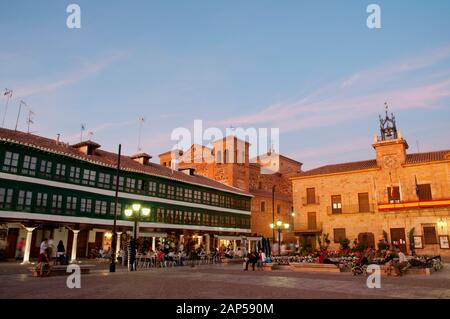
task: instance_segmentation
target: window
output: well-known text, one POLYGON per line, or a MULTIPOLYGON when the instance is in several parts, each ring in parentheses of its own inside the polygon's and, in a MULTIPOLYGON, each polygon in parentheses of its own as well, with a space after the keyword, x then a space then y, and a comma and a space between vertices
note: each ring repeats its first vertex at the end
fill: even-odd
POLYGON ((19 157, 19 155, 20 154, 7 151, 5 154, 4 162, 3 166, 3 170, 5 171, 12 172, 17 172, 18 163, 19 157))
POLYGON ((156 182, 150 181, 148 184, 148 188, 149 192, 151 195, 155 195, 156 193, 156 182))
POLYGON ((73 196, 67 196, 66 201, 66 211, 67 211, 71 212, 76 211, 77 203, 77 198, 73 196))
POLYGON ((332 212, 333 214, 337 214, 342 213, 342 202, 341 195, 333 195, 331 196, 332 208, 332 212))
POLYGON ((95 214, 99 214, 104 215, 107 213, 107 203, 106 201, 96 200, 95 203, 95 214))
POLYGON ((48 194, 44 193, 42 193, 38 192, 36 198, 36 209, 39 210, 45 210, 47 207, 47 202, 48 194))
POLYGON ((126 180, 125 191, 130 192, 132 192, 136 187, 136 180, 133 178, 127 178, 126 180))
POLYGON ((13 193, 13 189, 1 188, 0 189, 0 208, 7 208, 5 209, 11 208, 12 199, 13 193))
MULTIPOLYGON (((115 213, 115 201, 111 203, 110 213, 113 217, 115 213)), ((116 211, 117 216, 120 216, 121 214, 122 206, 120 202, 118 202, 117 209, 117 213, 116 211)))
POLYGON ((399 203, 400 201, 400 195, 399 186, 392 186, 394 187, 389 187, 387 188, 388 196, 388 202, 391 203, 399 203))
POLYGON ((80 211, 83 213, 91 213, 92 211, 92 201, 91 199, 81 198, 80 203, 80 211))
POLYGON ((199 203, 201 202, 201 192, 199 191, 194 191, 194 202, 199 203))
POLYGON ((167 189, 167 197, 170 198, 174 198, 175 196, 175 187, 170 185, 169 185, 167 189))
POLYGON ((334 230, 333 228, 334 236, 334 243, 339 243, 343 240, 346 239, 346 232, 345 228, 335 228, 334 230))
POLYGON ((159 184, 159 193, 160 195, 164 195, 165 197, 166 193, 166 185, 164 184, 159 184))
POLYGON ((315 188, 308 188, 306 189, 307 199, 307 204, 316 204, 316 201, 315 188))
POLYGON ((219 201, 219 195, 216 194, 212 194, 211 197, 212 205, 218 205, 219 201))
POLYGON ((358 193, 359 212, 368 212, 370 211, 369 198, 369 194, 367 193, 358 193))
POLYGON ((418 187, 418 192, 419 192, 418 196, 420 201, 432 200, 431 184, 419 184, 418 187))
POLYGON ((192 190, 190 189, 185 189, 184 194, 185 201, 186 200, 190 202, 192 201, 192 190))
POLYGON ((203 202, 206 204, 210 204, 211 198, 211 194, 207 192, 204 192, 203 195, 203 202))
POLYGON ((20 190, 19 193, 17 204, 17 209, 26 210, 30 210, 31 206, 32 198, 32 192, 30 191, 26 191, 20 190))
POLYGON ((64 179, 66 171, 66 166, 65 164, 57 163, 56 165, 55 176, 60 179, 64 179))
POLYGON ((100 172, 99 174, 98 181, 97 185, 102 188, 110 188, 111 175, 110 174, 102 173, 100 172))
MULTIPOLYGON (((119 183, 118 187, 120 191, 123 191, 124 189, 124 184, 125 178, 123 176, 119 176, 119 183)), ((116 175, 113 179, 113 189, 116 189, 116 185, 117 177, 116 175)))
POLYGON ((62 195, 56 195, 55 193, 52 197, 52 211, 55 212, 60 212, 62 207, 62 195))
POLYGON ((86 185, 95 186, 96 172, 97 171, 86 169, 84 169, 83 172, 83 178, 82 183, 86 185))
POLYGON ((24 161, 22 167, 22 172, 23 174, 32 175, 34 176, 36 172, 37 159, 38 158, 26 155, 24 157, 24 161))
POLYGON ((136 181, 136 189, 139 193, 143 193, 145 189, 145 181, 139 179, 137 180, 136 181))
POLYGON ((225 205, 226 207, 230 207, 231 205, 231 198, 228 196, 226 196, 225 201, 225 205))
POLYGON ((52 162, 47 160, 41 160, 40 171, 41 174, 46 175, 51 175, 52 166, 52 162))
POLYGON ((183 188, 181 187, 176 187, 176 199, 178 200, 182 200, 183 198, 183 188))
POLYGON ((260 204, 260 212, 263 213, 266 211, 266 203, 265 201, 261 201, 260 204))
POLYGON ((424 244, 438 244, 436 233, 436 229, 435 226, 431 226, 424 226, 423 228, 424 240, 424 244))
POLYGON ((79 183, 80 181, 80 167, 76 167, 72 166, 70 169, 69 180, 72 182, 79 183))

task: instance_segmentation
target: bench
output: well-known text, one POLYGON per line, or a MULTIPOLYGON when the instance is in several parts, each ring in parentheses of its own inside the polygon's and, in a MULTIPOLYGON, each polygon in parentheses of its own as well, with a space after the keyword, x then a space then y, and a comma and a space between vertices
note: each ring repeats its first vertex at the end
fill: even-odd
MULTIPOLYGON (((70 275, 70 272, 67 272, 67 269, 68 265, 52 265, 51 268, 50 273, 49 271, 48 276, 66 275, 70 275)), ((85 264, 77 264, 79 265, 81 274, 89 274, 91 269, 95 268, 95 265, 85 264)), ((28 268, 28 269, 31 273, 33 277, 38 277, 39 275, 37 264, 28 268)), ((42 275, 46 275, 46 269, 45 267, 42 273, 44 274, 42 275)))
POLYGON ((290 265, 290 269, 294 271, 303 272, 340 272, 340 270, 338 266, 334 264, 330 264, 310 263, 291 263, 290 265))

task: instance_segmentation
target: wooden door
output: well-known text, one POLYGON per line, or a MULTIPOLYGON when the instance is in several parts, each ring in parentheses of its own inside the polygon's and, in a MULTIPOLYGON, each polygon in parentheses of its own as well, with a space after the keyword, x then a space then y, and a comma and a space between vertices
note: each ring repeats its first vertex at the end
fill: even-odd
POLYGON ((307 217, 308 215, 308 229, 311 230, 316 230, 317 228, 316 213, 314 212, 308 212, 307 217))
POLYGON ((392 228, 390 229, 391 237, 391 243, 394 247, 398 247, 402 252, 406 253, 407 248, 406 243, 405 229, 403 228, 392 228))
POLYGON ((81 230, 78 235, 77 242, 77 258, 83 258, 87 257, 87 246, 89 230, 81 230))

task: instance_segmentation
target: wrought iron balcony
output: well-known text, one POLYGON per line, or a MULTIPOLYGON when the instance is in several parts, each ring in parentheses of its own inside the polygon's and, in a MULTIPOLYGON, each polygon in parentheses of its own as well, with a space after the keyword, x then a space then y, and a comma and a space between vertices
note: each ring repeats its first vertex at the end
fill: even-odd
POLYGON ((303 234, 312 233, 310 234, 317 233, 321 233, 323 229, 323 223, 321 222, 317 222, 313 224, 297 223, 294 224, 294 232, 297 233, 305 233, 303 234))
POLYGON ((312 205, 318 205, 320 203, 319 198, 319 196, 314 196, 314 198, 302 197, 302 204, 303 206, 312 205))
POLYGON ((341 208, 334 208, 331 206, 327 206, 327 214, 330 215, 348 214, 365 213, 374 213, 376 210, 376 205, 372 204, 362 205, 355 204, 357 205, 342 205, 341 208))

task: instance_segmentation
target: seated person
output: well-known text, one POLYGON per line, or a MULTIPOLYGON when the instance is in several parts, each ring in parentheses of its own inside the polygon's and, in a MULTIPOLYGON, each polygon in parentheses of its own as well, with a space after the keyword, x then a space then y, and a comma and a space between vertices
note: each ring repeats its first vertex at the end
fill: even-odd
POLYGON ((407 267, 409 263, 407 259, 405 254, 402 251, 398 250, 397 251, 399 259, 399 261, 398 262, 394 264, 394 269, 397 276, 402 276, 402 275, 407 267))

